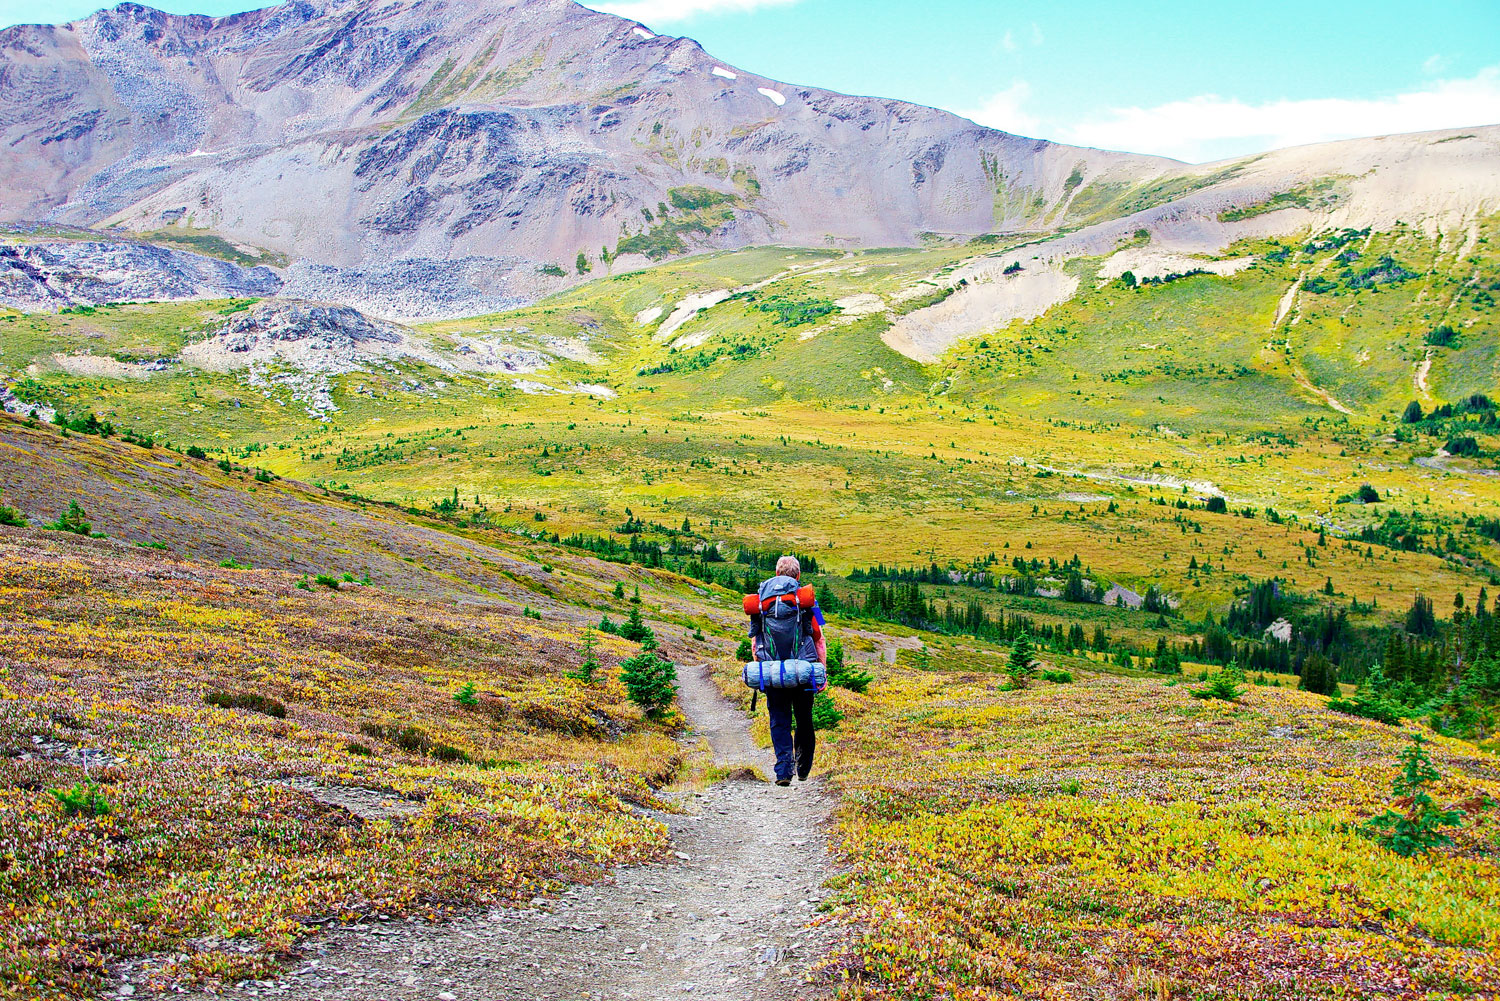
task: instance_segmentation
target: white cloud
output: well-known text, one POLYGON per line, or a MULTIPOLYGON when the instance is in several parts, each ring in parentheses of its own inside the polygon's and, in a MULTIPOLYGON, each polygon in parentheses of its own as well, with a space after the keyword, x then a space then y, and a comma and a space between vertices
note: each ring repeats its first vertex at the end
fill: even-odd
POLYGON ((1004 90, 990 96, 976 108, 969 110, 959 110, 957 113, 982 125, 1017 134, 1037 136, 1042 124, 1039 119, 1023 110, 1023 105, 1030 99, 1031 91, 1030 84, 1021 79, 1004 90))
POLYGON ((1052 138, 1074 144, 1158 154, 1194 163, 1297 145, 1350 138, 1500 123, 1500 66, 1486 68, 1471 78, 1433 81, 1416 90, 1380 98, 1356 99, 1334 98, 1272 101, 1257 104, 1213 95, 1203 95, 1146 108, 1112 108, 1102 117, 1058 128, 1052 138))
POLYGON ((585 4, 594 9, 644 23, 685 21, 702 14, 739 13, 766 7, 791 5, 801 0, 616 0, 602 0, 585 4))
POLYGON ((1018 47, 1014 34, 1011 30, 1006 30, 1001 40, 1001 48, 1007 52, 1015 52, 1018 47))

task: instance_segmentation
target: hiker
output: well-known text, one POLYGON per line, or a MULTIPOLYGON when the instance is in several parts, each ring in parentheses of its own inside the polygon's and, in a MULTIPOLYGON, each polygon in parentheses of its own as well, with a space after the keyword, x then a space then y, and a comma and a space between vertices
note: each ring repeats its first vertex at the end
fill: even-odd
MULTIPOLYGON (((806 781, 813 764, 815 741, 812 713, 814 694, 826 687, 826 681, 816 688, 769 688, 765 690, 771 736, 776 756, 775 774, 777 786, 789 786, 794 771, 799 781, 806 781)), ((750 615, 749 632, 756 658, 760 661, 815 660, 826 665, 826 643, 822 631, 823 615, 815 600, 809 609, 795 604, 783 605, 788 613, 779 615, 772 611, 750 615)), ((776 596, 796 594, 800 585, 800 563, 795 556, 786 555, 777 560, 774 576, 761 583, 757 592, 763 606, 776 596)))

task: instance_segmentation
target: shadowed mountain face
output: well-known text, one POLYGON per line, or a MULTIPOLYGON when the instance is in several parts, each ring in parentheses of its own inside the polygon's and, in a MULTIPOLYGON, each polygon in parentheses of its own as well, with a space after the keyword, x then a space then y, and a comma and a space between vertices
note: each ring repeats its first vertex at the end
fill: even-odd
POLYGON ((383 0, 375 2, 293 2, 224 19, 172 16, 131 3, 58 27, 21 26, 0 32, 1 216, 8 220, 119 228, 142 234, 211 232, 247 253, 288 258, 292 292, 357 300, 412 315, 506 305, 567 284, 581 250, 595 269, 606 254, 637 265, 692 248, 775 242, 818 246, 913 245, 923 233, 970 235, 1000 230, 1051 229, 1064 222, 1063 204, 1094 181, 1129 182, 1176 166, 1171 161, 1072 148, 984 129, 945 112, 887 100, 850 97, 762 78, 715 61, 692 40, 653 35, 646 27, 563 0, 383 0))

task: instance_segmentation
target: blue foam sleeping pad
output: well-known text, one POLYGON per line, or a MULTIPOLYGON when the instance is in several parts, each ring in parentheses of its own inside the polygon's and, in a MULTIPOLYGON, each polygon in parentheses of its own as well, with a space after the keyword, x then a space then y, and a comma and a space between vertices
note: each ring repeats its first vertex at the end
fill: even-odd
POLYGON ((826 666, 820 662, 801 659, 789 659, 781 661, 755 661, 744 664, 743 673, 744 682, 748 687, 760 690, 775 688, 822 688, 826 683, 826 666))

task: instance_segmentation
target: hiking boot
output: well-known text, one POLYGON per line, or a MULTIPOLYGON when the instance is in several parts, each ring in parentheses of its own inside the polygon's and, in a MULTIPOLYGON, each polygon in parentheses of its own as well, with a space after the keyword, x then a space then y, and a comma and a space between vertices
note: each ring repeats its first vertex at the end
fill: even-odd
POLYGON ((808 777, 808 773, 804 772, 800 772, 796 775, 799 782, 805 782, 808 777))
POLYGON ((788 778, 778 778, 775 783, 777 786, 784 787, 789 787, 792 781, 788 778))

